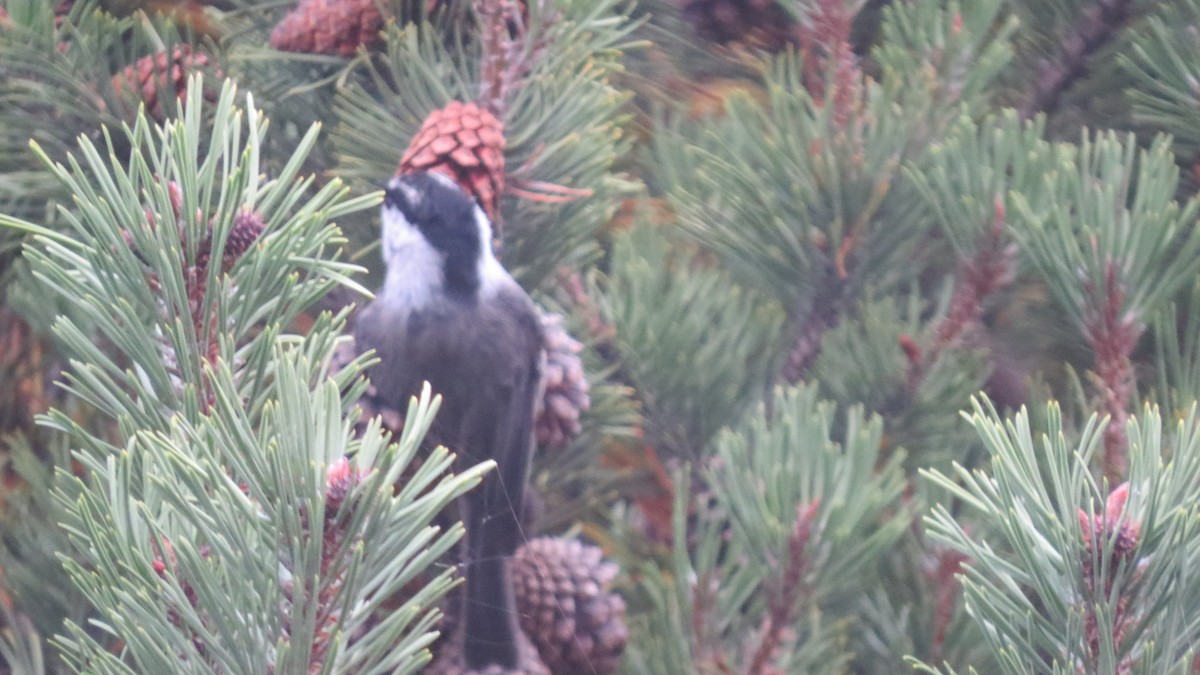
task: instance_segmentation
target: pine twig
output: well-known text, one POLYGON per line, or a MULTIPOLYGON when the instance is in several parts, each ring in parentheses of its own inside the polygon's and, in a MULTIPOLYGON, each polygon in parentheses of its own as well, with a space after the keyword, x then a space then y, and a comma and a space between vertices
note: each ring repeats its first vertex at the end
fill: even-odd
POLYGON ((844 307, 847 284, 844 277, 831 268, 825 272, 822 283, 813 297, 809 310, 796 327, 781 373, 783 379, 786 383, 793 384, 801 380, 819 355, 824 334, 836 326, 844 307))
POLYGON ((606 355, 611 355, 613 346, 612 344, 616 331, 615 327, 605 319, 595 300, 589 293, 584 283, 582 276, 578 271, 562 266, 557 270, 557 276, 560 286, 566 294, 575 310, 583 313, 590 338, 596 343, 596 348, 606 355))
POLYGON ((1097 409, 1110 417, 1103 436, 1104 444, 1103 470, 1110 483, 1117 483, 1124 479, 1128 470, 1128 439, 1125 427, 1129 416, 1127 408, 1135 390, 1135 374, 1131 357, 1143 329, 1140 323, 1128 312, 1122 312, 1124 289, 1118 277, 1117 264, 1111 260, 1106 261, 1104 289, 1098 293, 1090 281, 1086 285, 1091 318, 1085 324, 1086 339, 1095 352, 1095 369, 1090 378, 1097 389, 1097 409))
POLYGON ((1033 78, 1034 86, 1019 109, 1022 118, 1028 119, 1040 112, 1052 113, 1056 110, 1064 93, 1087 74, 1092 57, 1106 45, 1112 41, 1131 15, 1132 0, 1098 0, 1095 4, 1084 11, 1078 22, 1074 23, 1071 30, 1062 35, 1057 44, 1061 45, 1057 60, 1048 60, 1042 63, 1033 78))
MULTIPOLYGON (((482 23, 481 36, 482 51, 479 102, 484 108, 503 120, 514 90, 522 78, 529 74, 533 67, 543 56, 550 45, 546 30, 539 31, 532 43, 527 45, 528 33, 527 7, 516 0, 475 0, 475 10, 482 23)), ((555 18, 550 16, 550 21, 546 21, 543 30, 555 18)))
POLYGON ((806 550, 813 530, 814 520, 819 511, 820 503, 819 498, 809 503, 797 505, 796 519, 788 540, 788 558, 780 575, 778 592, 771 595, 767 615, 764 619, 762 636, 744 675, 763 675, 768 672, 768 663, 780 646, 784 630, 792 623, 797 603, 802 599, 812 594, 805 578, 809 568, 806 550))
POLYGON ((944 659, 946 637, 963 587, 957 576, 971 559, 967 555, 944 546, 932 545, 929 555, 929 566, 923 570, 925 579, 933 591, 935 603, 933 619, 932 642, 930 649, 930 660, 937 663, 944 659))
POLYGON ((827 95, 831 98, 839 128, 845 128, 851 106, 861 101, 862 75, 857 57, 850 41, 852 25, 857 11, 841 0, 818 0, 798 28, 803 65, 805 86, 816 101, 824 101, 827 95), (832 74, 833 82, 824 82, 826 73, 832 74))
POLYGON ((966 337, 980 330, 984 304, 988 297, 1013 282, 1016 271, 1016 246, 1005 236, 1006 214, 1002 199, 997 195, 994 204, 994 215, 990 227, 978 236, 974 256, 961 260, 956 274, 955 287, 951 297, 947 313, 937 324, 931 346, 922 352, 910 339, 901 343, 911 363, 906 386, 910 393, 914 391, 931 366, 946 349, 954 347, 966 337))

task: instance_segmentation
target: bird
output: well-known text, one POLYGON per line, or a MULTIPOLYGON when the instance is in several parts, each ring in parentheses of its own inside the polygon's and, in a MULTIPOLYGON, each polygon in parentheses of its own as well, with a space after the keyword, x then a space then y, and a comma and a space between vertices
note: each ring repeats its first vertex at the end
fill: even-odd
POLYGON ((520 657, 515 605, 508 575, 508 560, 523 541, 521 516, 534 440, 534 421, 541 383, 545 342, 540 315, 531 299, 493 254, 491 222, 476 201, 443 173, 431 172, 396 175, 387 183, 381 213, 381 250, 387 268, 383 285, 356 319, 355 340, 361 349, 373 349, 380 360, 368 371, 376 406, 402 411, 426 381, 443 400, 426 440, 454 451, 459 469, 490 459, 497 465, 466 497, 461 511, 466 528, 464 605, 459 620, 464 630, 463 655, 468 668, 517 668, 520 657))

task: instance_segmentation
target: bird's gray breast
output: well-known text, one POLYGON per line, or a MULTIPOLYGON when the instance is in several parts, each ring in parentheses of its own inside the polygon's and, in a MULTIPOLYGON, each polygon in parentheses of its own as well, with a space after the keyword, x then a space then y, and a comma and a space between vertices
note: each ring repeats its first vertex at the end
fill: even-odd
POLYGON ((456 409, 469 400, 495 396, 503 398, 505 393, 524 386, 528 378, 537 376, 536 365, 542 345, 540 326, 535 310, 524 294, 499 293, 487 302, 436 302, 417 308, 392 309, 377 301, 365 309, 358 319, 355 336, 360 350, 375 349, 381 361, 369 373, 376 390, 378 403, 402 412, 406 410, 409 398, 419 393, 423 382, 428 381, 435 393, 442 395, 444 400, 439 419, 452 424, 456 409))
POLYGON ((358 348, 364 351, 372 348, 381 361, 369 373, 379 403, 399 411, 405 411, 409 398, 419 393, 422 383, 428 381, 436 388, 444 387, 446 377, 443 372, 459 361, 461 348, 454 336, 460 335, 468 322, 462 312, 449 312, 446 308, 392 309, 377 301, 364 310, 357 321, 355 338, 358 348))

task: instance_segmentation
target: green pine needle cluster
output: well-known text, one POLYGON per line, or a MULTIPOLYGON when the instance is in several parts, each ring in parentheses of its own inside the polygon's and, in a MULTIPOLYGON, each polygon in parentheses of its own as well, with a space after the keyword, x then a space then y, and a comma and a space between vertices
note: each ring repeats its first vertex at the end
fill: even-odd
MULTIPOLYGON (((628 643, 619 673, 1189 673, 1197 671, 1200 443, 1200 245, 1197 179, 1200 2, 985 0, 780 0, 776 13, 725 0, 377 1, 377 31, 336 55, 283 52, 270 45, 280 19, 335 3, 0 0, 0 372, 23 373, 0 389, 0 406, 24 396, 50 409, 0 436, 0 673, 420 673, 439 647, 440 607, 456 580, 454 500, 479 482, 488 464, 453 473, 450 450, 421 448, 438 405, 431 391, 412 402, 395 437, 358 415, 370 354, 332 364, 356 309, 379 276, 377 192, 431 113, 454 101, 481 103, 504 123, 504 183, 496 217, 505 267, 570 333, 556 386, 578 416, 573 439, 534 458, 527 534, 588 538, 619 564, 628 643), (727 40, 694 39, 703 21, 736 33, 732 10, 747 32, 727 40), (44 368, 35 383, 13 363, 44 368)), ((326 40, 356 32, 319 23, 326 40)), ((569 646, 592 639, 576 620, 569 646)))
POLYGON ((335 373, 327 370, 333 345, 345 328, 343 315, 322 314, 304 336, 286 332, 297 315, 357 271, 336 257, 343 240, 333 220, 378 202, 378 193, 352 199, 336 181, 310 192, 312 178, 296 175, 319 129, 311 129, 279 176, 260 173, 260 143, 268 125, 248 97, 244 110, 235 104, 236 88, 227 81, 206 125, 203 80, 192 78, 184 118, 157 127, 143 115, 122 131, 131 155, 121 162, 106 131, 106 153, 83 138, 79 158, 50 167, 74 196, 73 208, 62 210, 70 235, 4 217, 5 224, 36 235, 25 256, 44 289, 79 304, 80 317, 60 316, 53 329, 72 364, 65 388, 110 420, 101 430, 86 428, 61 409, 52 410, 43 423, 70 435, 81 477, 63 473, 52 485, 74 555, 63 562, 94 610, 88 621, 68 620, 56 642, 67 665, 80 672, 414 672, 428 660, 439 599, 451 588, 453 567, 424 577, 463 533, 431 524, 449 503, 479 482, 487 464, 452 476, 452 455, 444 449, 418 460, 415 453, 438 408, 428 391, 409 408, 405 432, 392 444, 375 420, 358 436, 351 408, 365 388, 362 357, 335 373), (254 241, 232 250, 246 216, 253 213, 261 227, 254 241), (380 610, 415 579, 425 582, 393 610, 380 610), (409 474, 403 490, 392 489, 402 474, 409 474))

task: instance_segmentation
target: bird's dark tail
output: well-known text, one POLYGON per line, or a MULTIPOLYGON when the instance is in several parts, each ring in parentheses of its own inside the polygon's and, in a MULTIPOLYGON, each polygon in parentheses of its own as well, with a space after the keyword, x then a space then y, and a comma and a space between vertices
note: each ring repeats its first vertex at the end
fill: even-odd
POLYGON ((516 608, 509 571, 509 560, 522 539, 517 513, 523 492, 521 482, 510 476, 513 490, 507 490, 503 474, 499 471, 484 478, 483 484, 466 496, 467 512, 467 531, 465 613, 465 641, 464 654, 467 665, 472 668, 482 668, 492 663, 514 669, 519 666, 518 630, 516 608))
POLYGON ((465 638, 464 655, 467 666, 471 668, 481 668, 494 663, 510 669, 517 669, 519 660, 515 606, 508 571, 508 556, 471 561, 471 568, 466 575, 465 638))

